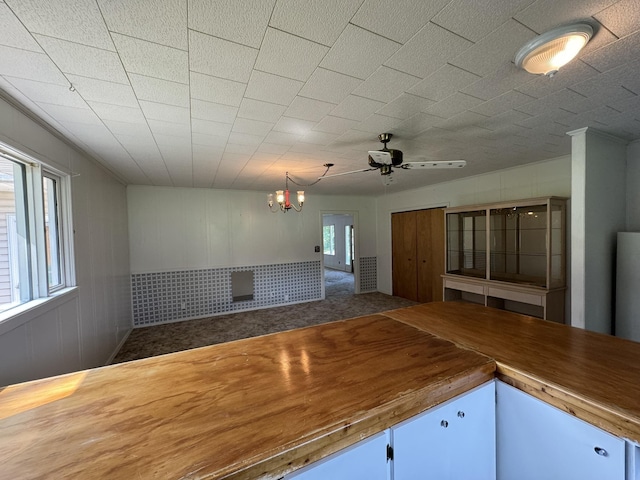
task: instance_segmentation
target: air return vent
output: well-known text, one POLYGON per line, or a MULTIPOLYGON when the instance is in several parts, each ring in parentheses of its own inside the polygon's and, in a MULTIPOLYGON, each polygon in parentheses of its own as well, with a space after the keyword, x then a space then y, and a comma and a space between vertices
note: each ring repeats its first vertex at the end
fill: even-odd
POLYGON ((238 271, 236 272, 231 272, 232 298, 233 302, 248 301, 254 299, 254 271, 238 271))

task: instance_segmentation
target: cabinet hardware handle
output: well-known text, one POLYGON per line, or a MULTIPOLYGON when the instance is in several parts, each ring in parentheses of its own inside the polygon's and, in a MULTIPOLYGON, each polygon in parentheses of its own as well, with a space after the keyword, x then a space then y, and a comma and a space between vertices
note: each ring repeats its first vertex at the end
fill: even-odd
POLYGON ((465 413, 462 411, 458 411, 457 415, 459 418, 463 418, 465 417, 465 413))
POLYGON ((443 428, 447 428, 448 426, 448 421, 444 420, 442 420, 440 424, 443 428))
POLYGON ((608 452, 603 448, 599 447, 594 447, 594 451, 599 455, 605 457, 609 456, 608 455, 608 452))

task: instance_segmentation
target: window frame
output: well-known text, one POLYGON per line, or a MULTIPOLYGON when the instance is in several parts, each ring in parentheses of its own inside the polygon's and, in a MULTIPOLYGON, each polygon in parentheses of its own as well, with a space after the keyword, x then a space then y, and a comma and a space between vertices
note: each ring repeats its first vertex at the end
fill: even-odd
POLYGON ((0 312, 0 323, 19 314, 25 309, 47 300, 59 293, 75 286, 75 266, 73 258, 73 234, 71 204, 70 175, 0 142, 0 158, 22 165, 24 174, 24 191, 21 196, 26 213, 27 245, 28 254, 25 267, 29 278, 29 298, 0 312), (57 230, 59 257, 60 283, 49 286, 44 207, 44 178, 49 178, 55 181, 57 230))
MULTIPOLYGON (((46 259, 46 250, 45 255, 47 290, 50 295, 51 294, 62 289, 66 288, 65 263, 65 246, 62 238, 64 229, 62 210, 62 181, 61 176, 51 172, 48 168, 42 168, 41 173, 41 183, 44 183, 45 179, 49 179, 53 182, 54 186, 53 198, 55 202, 53 212, 55 215, 55 232, 57 248, 56 252, 60 282, 54 285, 49 282, 49 265, 50 261, 46 259)), ((46 229, 46 219, 43 218, 45 245, 47 236, 46 229)), ((48 205, 49 215, 51 215, 51 207, 48 205)), ((44 185, 42 188, 44 202, 44 185)), ((51 252, 49 252, 49 258, 51 258, 51 252)), ((48 223, 51 225, 51 218, 48 223)), ((43 205, 43 215, 45 214, 43 205)))
POLYGON ((353 247, 352 243, 353 239, 353 225, 349 224, 344 226, 345 236, 345 266, 352 266, 352 257, 353 247))

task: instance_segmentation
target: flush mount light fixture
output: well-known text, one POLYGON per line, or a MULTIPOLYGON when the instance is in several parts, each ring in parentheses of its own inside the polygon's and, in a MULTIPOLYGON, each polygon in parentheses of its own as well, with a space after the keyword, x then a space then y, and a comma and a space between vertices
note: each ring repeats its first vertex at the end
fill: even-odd
POLYGON ((542 34, 533 39, 521 48, 516 55, 515 60, 516 65, 533 74, 541 74, 551 77, 557 73, 559 69, 573 59, 587 43, 593 34, 593 28, 587 24, 575 24, 557 28, 542 34))

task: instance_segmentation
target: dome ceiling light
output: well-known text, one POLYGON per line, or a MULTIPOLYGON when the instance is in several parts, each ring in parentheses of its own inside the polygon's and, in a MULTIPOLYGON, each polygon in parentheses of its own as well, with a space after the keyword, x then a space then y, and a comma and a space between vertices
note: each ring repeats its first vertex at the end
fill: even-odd
POLYGON ((541 74, 551 77, 557 73, 559 69, 573 59, 587 43, 593 35, 593 29, 590 25, 583 23, 564 26, 551 30, 536 37, 523 46, 516 55, 515 60, 516 65, 533 74, 541 74))

